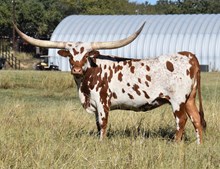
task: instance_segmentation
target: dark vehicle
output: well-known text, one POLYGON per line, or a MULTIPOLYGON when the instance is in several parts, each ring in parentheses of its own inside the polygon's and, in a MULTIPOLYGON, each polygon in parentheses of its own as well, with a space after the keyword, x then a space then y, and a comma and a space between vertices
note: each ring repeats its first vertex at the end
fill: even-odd
POLYGON ((36 64, 36 70, 50 70, 59 71, 59 67, 58 66, 53 64, 52 62, 49 67, 48 62, 48 57, 50 56, 44 55, 40 57, 44 59, 40 60, 42 61, 36 64))
POLYGON ((0 69, 2 69, 4 67, 6 60, 5 58, 0 58, 0 69))

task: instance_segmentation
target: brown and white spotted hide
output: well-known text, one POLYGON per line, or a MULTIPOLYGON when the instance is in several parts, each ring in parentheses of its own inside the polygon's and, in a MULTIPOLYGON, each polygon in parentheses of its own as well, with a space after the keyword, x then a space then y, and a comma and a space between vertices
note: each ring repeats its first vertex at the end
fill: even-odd
POLYGON ((101 140, 106 134, 106 130, 109 112, 112 109, 129 109, 137 111, 147 111, 160 106, 168 102, 172 107, 177 127, 175 138, 176 141, 181 141, 184 130, 184 127, 187 120, 187 116, 189 116, 195 128, 198 143, 202 143, 202 130, 206 125, 202 108, 200 85, 200 75, 199 64, 195 55, 189 52, 181 52, 171 55, 165 55, 152 59, 141 60, 137 59, 128 59, 101 55, 96 51, 88 50, 89 46, 85 47, 80 43, 74 46, 68 44, 67 50, 60 50, 58 53, 63 56, 68 56, 72 67, 71 71, 74 76, 78 89, 80 101, 87 112, 96 114, 96 121, 101 140), (198 110, 195 103, 195 99, 197 90, 199 91, 199 96, 200 110, 198 110))

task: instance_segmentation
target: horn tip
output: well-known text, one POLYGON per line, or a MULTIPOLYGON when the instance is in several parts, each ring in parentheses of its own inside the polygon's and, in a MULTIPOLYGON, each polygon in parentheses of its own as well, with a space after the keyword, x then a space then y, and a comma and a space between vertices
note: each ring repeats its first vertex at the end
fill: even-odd
POLYGON ((143 28, 146 22, 145 20, 144 22, 137 32, 138 36, 139 35, 143 28))
POLYGON ((146 22, 145 20, 141 27, 141 31, 142 30, 146 23, 146 22))

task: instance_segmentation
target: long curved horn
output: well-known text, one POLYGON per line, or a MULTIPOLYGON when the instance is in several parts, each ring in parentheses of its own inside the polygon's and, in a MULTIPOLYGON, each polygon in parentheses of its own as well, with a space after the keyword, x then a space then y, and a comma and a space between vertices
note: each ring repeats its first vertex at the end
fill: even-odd
POLYGON ((125 46, 130 43, 134 40, 135 40, 138 35, 139 35, 143 28, 145 24, 145 21, 143 24, 135 33, 124 39, 116 41, 104 42, 93 42, 91 43, 92 49, 96 50, 103 49, 114 49, 119 48, 125 46))
POLYGON ((52 48, 58 48, 62 49, 65 48, 66 42, 58 42, 54 41, 42 40, 36 39, 29 36, 28 36, 19 30, 15 24, 13 23, 15 29, 21 38, 27 42, 35 46, 41 47, 52 48))

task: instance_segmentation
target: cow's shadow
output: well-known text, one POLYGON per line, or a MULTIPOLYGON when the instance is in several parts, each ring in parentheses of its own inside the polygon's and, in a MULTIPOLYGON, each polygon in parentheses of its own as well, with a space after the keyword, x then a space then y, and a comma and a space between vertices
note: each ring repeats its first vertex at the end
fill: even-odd
MULTIPOLYGON (((142 138, 146 139, 155 138, 161 139, 170 142, 174 141, 175 132, 176 132, 175 128, 172 126, 166 126, 160 127, 156 129, 147 129, 142 127, 132 126, 128 126, 124 128, 126 129, 113 129, 110 125, 107 131, 107 138, 109 139, 120 138, 118 137, 124 138, 128 138, 133 139, 142 138)), ((89 132, 89 135, 92 136, 98 137, 98 132, 95 130, 93 130, 89 132)), ((183 139, 185 141, 190 141, 190 140, 185 133, 183 139)))
POLYGON ((117 130, 111 129, 111 126, 108 130, 108 134, 106 135, 110 138, 118 137, 122 136, 123 137, 127 137, 136 139, 138 137, 147 138, 145 139, 152 138, 162 138, 168 140, 173 140, 174 138, 175 130, 170 126, 168 126, 164 128, 160 127, 156 129, 148 129, 141 127, 133 126, 129 127, 129 126, 122 130, 117 130))
MULTIPOLYGON (((126 126, 123 128, 117 129, 111 126, 111 123, 107 129, 107 137, 108 139, 125 138, 135 139, 139 138, 148 139, 152 138, 156 138, 172 142, 174 139, 175 134, 176 130, 174 126, 172 125, 163 126, 159 126, 154 128, 148 128, 141 125, 141 122, 139 125, 127 126, 126 126)), ((99 137, 99 134, 96 129, 93 129, 89 131, 84 128, 83 128, 74 133, 74 136, 78 138, 82 136, 83 135, 87 135, 90 137, 99 137)), ((187 133, 184 133, 183 138, 183 140, 188 142, 193 141, 185 134, 187 133)))

